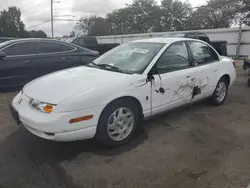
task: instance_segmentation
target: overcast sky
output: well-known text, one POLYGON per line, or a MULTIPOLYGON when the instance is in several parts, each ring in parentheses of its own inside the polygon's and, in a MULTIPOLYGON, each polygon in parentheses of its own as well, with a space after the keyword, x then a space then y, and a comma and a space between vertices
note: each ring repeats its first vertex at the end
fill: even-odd
MULTIPOLYGON (((54 19, 71 19, 78 20, 81 16, 96 15, 103 16, 107 13, 112 12, 112 10, 123 7, 126 3, 130 4, 133 0, 54 0, 54 19)), ((40 29, 45 31, 49 35, 51 35, 50 18, 50 0, 8 0, 0 2, 0 10, 1 10, 10 6, 17 6, 21 9, 22 13, 22 19, 24 22, 28 31, 33 29, 38 30, 40 29)), ((55 36, 61 36, 65 34, 69 34, 72 30, 76 22, 70 21, 54 21, 54 30, 55 36)), ((205 3, 207 0, 188 0, 193 6, 197 6, 205 3)), ((161 0, 156 0, 159 2, 161 0)))

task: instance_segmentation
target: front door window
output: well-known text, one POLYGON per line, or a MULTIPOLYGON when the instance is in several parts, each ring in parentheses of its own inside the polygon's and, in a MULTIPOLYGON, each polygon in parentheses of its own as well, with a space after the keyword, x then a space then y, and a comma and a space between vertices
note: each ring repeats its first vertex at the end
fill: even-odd
POLYGON ((191 64, 189 60, 189 56, 185 42, 176 42, 168 47, 165 52, 161 56, 156 64, 156 73, 154 76, 154 82, 152 85, 152 114, 156 114, 163 111, 173 108, 191 101, 193 90, 194 85, 192 81, 191 81, 193 73, 193 69, 191 68, 191 64))
POLYGON ((189 67, 190 65, 187 48, 184 42, 178 42, 173 44, 163 53, 163 54, 160 58, 157 65, 158 71, 161 74, 179 70, 184 69, 189 67))

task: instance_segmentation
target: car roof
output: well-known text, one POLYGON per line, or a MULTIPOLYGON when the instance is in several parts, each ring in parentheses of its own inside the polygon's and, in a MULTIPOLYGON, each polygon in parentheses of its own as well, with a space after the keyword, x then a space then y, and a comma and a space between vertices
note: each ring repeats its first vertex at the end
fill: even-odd
POLYGON ((66 43, 66 42, 54 39, 38 38, 23 38, 25 39, 20 39, 10 40, 0 43, 0 48, 3 48, 9 45, 11 45, 15 43, 24 42, 30 42, 34 41, 39 42, 54 42, 62 44, 66 44, 72 46, 76 47, 74 48, 79 48, 79 46, 69 43, 66 43))
POLYGON ((88 49, 74 44, 65 42, 63 41, 58 40, 54 39, 38 38, 23 38, 25 39, 21 39, 9 40, 2 43, 0 43, 0 49, 5 48, 7 46, 11 45, 15 43, 22 42, 29 42, 33 41, 44 42, 56 42, 61 44, 65 44, 71 46, 72 46, 79 49, 80 47, 80 49, 84 49, 88 51, 92 51, 93 53, 93 50, 88 49))
POLYGON ((76 39, 81 38, 92 39, 97 37, 94 36, 81 36, 77 37, 69 37, 72 38, 76 39))
POLYGON ((59 42, 57 41, 61 42, 59 40, 53 39, 39 38, 26 38, 22 39, 15 39, 10 41, 14 43, 15 42, 23 42, 38 41, 54 41, 59 42))
POLYGON ((157 43, 166 43, 164 44, 171 43, 181 41, 199 41, 195 39, 185 38, 151 38, 149 39, 145 39, 133 41, 131 42, 142 42, 157 43))

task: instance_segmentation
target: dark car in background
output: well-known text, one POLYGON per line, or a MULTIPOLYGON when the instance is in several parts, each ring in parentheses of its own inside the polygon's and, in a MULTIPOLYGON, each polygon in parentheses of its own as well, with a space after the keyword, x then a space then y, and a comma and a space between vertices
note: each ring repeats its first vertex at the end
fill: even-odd
POLYGON ((214 47, 214 48, 219 54, 223 56, 227 56, 228 55, 227 50, 227 41, 222 41, 224 40, 218 41, 210 41, 210 39, 205 33, 201 32, 188 32, 183 34, 183 37, 188 38, 198 39, 208 43, 209 44, 214 47))
POLYGON ((18 38, 8 37, 0 37, 0 43, 11 40, 17 39, 18 38))
POLYGON ((65 42, 70 38, 61 38, 60 41, 65 42))
POLYGON ((57 40, 47 39, 18 39, 0 43, 0 88, 11 88, 21 86, 34 79, 43 75, 59 70, 66 69, 71 67, 80 66, 88 63, 92 61, 97 57, 98 57, 98 53, 93 51, 76 45, 63 42, 57 40))
POLYGON ((100 54, 101 55, 114 48, 120 45, 119 43, 105 43, 99 44, 97 41, 96 37, 92 36, 86 36, 82 37, 76 37, 68 38, 66 41, 66 42, 75 44, 92 50, 98 51, 100 54))

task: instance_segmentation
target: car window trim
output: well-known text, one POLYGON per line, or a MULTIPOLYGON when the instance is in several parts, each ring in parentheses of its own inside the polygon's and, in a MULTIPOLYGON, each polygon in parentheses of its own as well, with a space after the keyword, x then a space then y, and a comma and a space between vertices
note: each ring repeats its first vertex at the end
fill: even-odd
MULTIPOLYGON (((36 43, 36 50, 38 53, 38 44, 37 40, 33 41, 20 41, 16 42, 4 47, 4 48, 0 50, 1 51, 5 50, 7 48, 17 44, 23 43, 32 42, 36 43)), ((35 56, 38 54, 27 54, 23 55, 6 55, 7 59, 9 57, 18 57, 31 56, 35 56)))
POLYGON ((190 63, 190 68, 194 67, 195 66, 194 61, 193 55, 191 51, 189 44, 188 46, 188 41, 184 41, 185 45, 187 49, 190 63))
POLYGON ((69 43, 71 43, 75 45, 80 45, 79 46, 81 45, 77 44, 78 42, 77 43, 78 38, 76 38, 69 43))
POLYGON ((72 50, 64 51, 62 52, 71 52, 77 50, 77 47, 70 45, 61 43, 61 45, 67 46, 73 48, 72 50))
MULTIPOLYGON (((204 42, 200 41, 194 41, 190 40, 192 41, 186 41, 188 47, 190 51, 192 58, 192 66, 194 67, 198 67, 207 65, 219 62, 220 60, 220 58, 215 50, 209 45, 204 42), (213 62, 208 62, 204 64, 195 64, 195 61, 193 53, 189 44, 189 42, 196 42, 201 43, 207 46, 208 48, 209 46, 210 51, 213 50, 217 56, 218 60, 212 61, 213 62)), ((211 51, 210 54, 212 55, 211 51)))
MULTIPOLYGON (((73 50, 65 51, 57 52, 43 53, 39 53, 40 49, 39 43, 42 42, 46 42, 51 43, 51 41, 38 41, 38 50, 37 54, 38 56, 41 55, 46 55, 44 54, 48 55, 59 54, 64 53, 73 52, 77 50, 77 48, 67 44, 64 45, 69 46, 75 48, 73 50)), ((63 45, 62 43, 53 41, 52 43, 54 43, 58 44, 63 45)))
POLYGON ((192 68, 192 66, 193 68, 191 59, 190 55, 192 55, 188 52, 188 48, 186 44, 186 40, 180 40, 182 41, 177 41, 172 43, 168 46, 157 60, 155 64, 152 68, 151 70, 155 69, 155 68, 157 65, 160 59, 169 48, 173 45, 177 43, 181 43, 181 42, 185 44, 187 50, 188 56, 189 65, 185 68, 177 69, 179 70, 172 70, 168 72, 162 73, 159 74, 167 74, 173 72, 179 71, 192 68))

